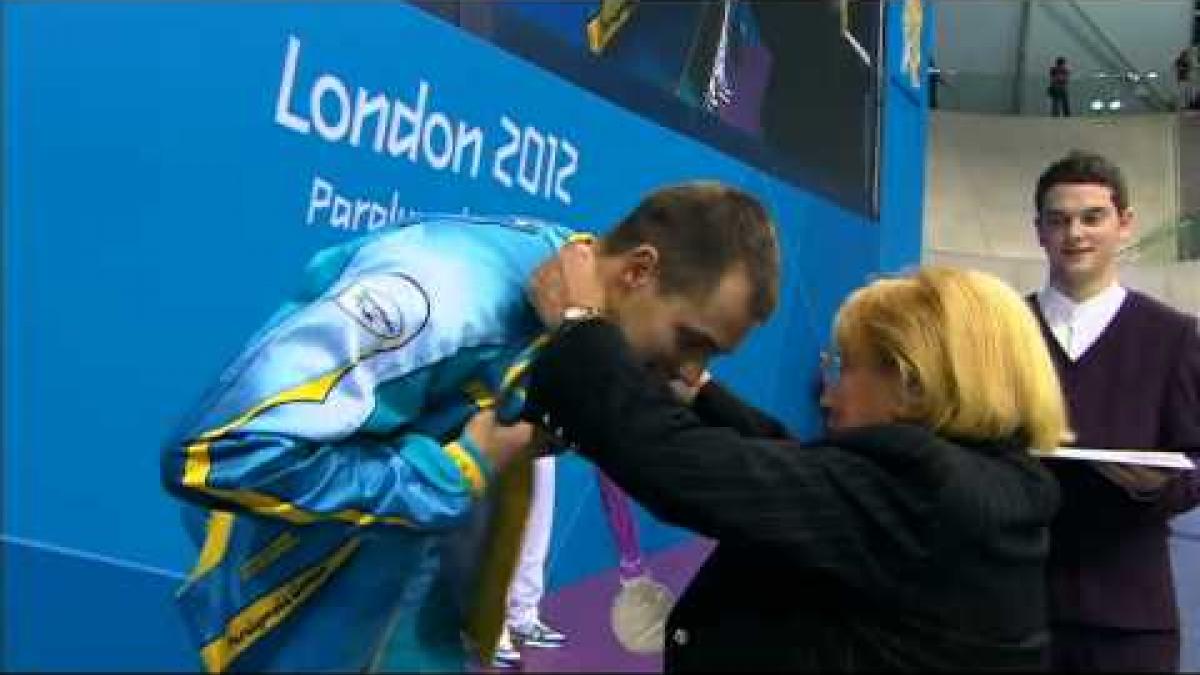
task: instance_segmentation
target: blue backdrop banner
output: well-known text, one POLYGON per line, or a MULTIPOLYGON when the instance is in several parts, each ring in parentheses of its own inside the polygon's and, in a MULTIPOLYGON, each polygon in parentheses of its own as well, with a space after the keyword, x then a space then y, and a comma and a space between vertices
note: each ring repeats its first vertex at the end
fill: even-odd
MULTIPOLYGON (((522 213, 602 232, 657 186, 693 178, 720 179, 760 195, 779 224, 784 256, 783 300, 776 316, 715 369, 735 387, 806 435, 819 429, 811 384, 833 311, 842 297, 880 267, 880 238, 893 214, 904 226, 896 236, 911 240, 914 199, 897 201, 899 211, 874 222, 632 112, 406 3, 143 3, 10 2, 3 5, 4 152, 3 329, 3 667, 7 669, 195 669, 199 665, 176 617, 172 594, 197 553, 184 537, 177 507, 158 484, 158 452, 168 433, 242 344, 297 284, 305 261, 317 250, 420 212, 522 213)), ((594 491, 571 485, 592 479, 576 457, 561 461, 558 514, 571 514, 571 526, 555 530, 550 585, 558 587, 617 564, 594 491)), ((641 514, 644 545, 654 551, 688 536, 641 514)), ((889 139, 895 163, 919 160, 924 136, 889 139)), ((889 188, 909 192, 921 185, 916 178, 889 188)))

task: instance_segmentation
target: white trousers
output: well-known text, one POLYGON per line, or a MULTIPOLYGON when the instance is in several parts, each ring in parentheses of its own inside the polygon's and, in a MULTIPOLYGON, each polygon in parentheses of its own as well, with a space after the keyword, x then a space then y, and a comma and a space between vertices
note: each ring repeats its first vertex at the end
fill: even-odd
POLYGON ((527 626, 539 618, 539 606, 545 590, 545 568, 552 531, 555 496, 555 457, 551 455, 535 459, 531 502, 520 554, 514 576, 508 592, 507 619, 509 624, 527 626))

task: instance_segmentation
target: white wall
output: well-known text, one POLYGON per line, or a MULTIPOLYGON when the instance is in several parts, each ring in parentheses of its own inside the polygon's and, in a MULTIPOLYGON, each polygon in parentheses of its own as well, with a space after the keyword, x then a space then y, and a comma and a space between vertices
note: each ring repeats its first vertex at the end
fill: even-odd
MULTIPOLYGON (((1110 157, 1122 167, 1130 187, 1131 200, 1141 232, 1178 217, 1178 121, 1173 114, 1063 119, 932 111, 930 117, 923 261, 970 266, 994 273, 1024 292, 1039 288, 1045 282, 1045 262, 1033 229, 1033 192, 1038 176, 1047 165, 1075 148, 1094 150, 1110 157)), ((1165 265, 1165 251, 1151 251, 1122 263, 1122 277, 1128 285, 1143 290, 1183 310, 1200 314, 1200 261, 1165 265)))
MULTIPOLYGON (((1026 116, 994 115, 933 111, 930 117, 924 242, 927 249, 1015 257, 1041 257, 1032 227, 1034 186, 1041 170, 1073 149, 1091 150, 1108 156, 1122 167, 1129 184, 1132 204, 1142 233, 1179 218, 1178 122, 1172 114, 1062 119, 1026 116)), ((1162 251, 1150 251, 1142 257, 1163 259, 1162 251)))
MULTIPOLYGON (((1200 316, 1200 260, 1166 264, 1125 263, 1121 265, 1120 277, 1123 284, 1149 294, 1182 311, 1200 316)), ((1033 292, 1043 287, 1046 281, 1044 259, 1040 257, 1010 257, 959 252, 926 250, 922 262, 946 264, 977 269, 991 273, 1006 281, 1023 294, 1033 292)))

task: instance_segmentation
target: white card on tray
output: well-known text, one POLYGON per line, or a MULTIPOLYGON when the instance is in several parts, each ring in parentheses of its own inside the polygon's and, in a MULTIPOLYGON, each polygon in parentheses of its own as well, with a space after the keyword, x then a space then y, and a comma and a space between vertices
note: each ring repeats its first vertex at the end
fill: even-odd
POLYGON ((1196 469, 1195 465, 1183 452, 1144 450, 1106 449, 1064 447, 1048 450, 1033 450, 1032 453, 1036 456, 1048 458, 1100 461, 1179 469, 1196 469))

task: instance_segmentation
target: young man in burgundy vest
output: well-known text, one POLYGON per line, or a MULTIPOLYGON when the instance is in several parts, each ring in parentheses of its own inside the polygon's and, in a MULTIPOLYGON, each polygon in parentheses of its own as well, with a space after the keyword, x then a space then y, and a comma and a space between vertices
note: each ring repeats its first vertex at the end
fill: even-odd
MULTIPOLYGON (((1030 297, 1063 385, 1077 447, 1178 450, 1200 461, 1200 341, 1196 317, 1179 313, 1154 299, 1119 284, 1116 260, 1119 248, 1130 239, 1134 222, 1126 183, 1119 168, 1102 156, 1076 151, 1048 167, 1038 180, 1035 196, 1037 236, 1050 264, 1046 288, 1030 297)), ((1168 547, 1169 519, 1200 504, 1200 472, 1070 460, 1047 460, 1062 485, 1063 504, 1052 530, 1048 578, 1053 643, 1051 668, 1056 671, 1177 671, 1179 662, 1179 622, 1168 547)))

